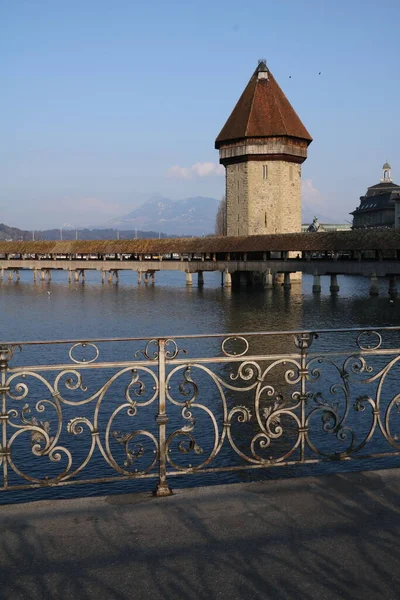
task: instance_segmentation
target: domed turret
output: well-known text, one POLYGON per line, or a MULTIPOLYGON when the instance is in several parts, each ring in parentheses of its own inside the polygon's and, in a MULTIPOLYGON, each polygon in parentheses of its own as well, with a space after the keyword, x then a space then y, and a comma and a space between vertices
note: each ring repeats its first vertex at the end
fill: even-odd
POLYGON ((381 182, 384 183, 388 183, 392 182, 391 173, 391 167, 389 163, 387 162, 386 161, 382 168, 382 175, 381 182))

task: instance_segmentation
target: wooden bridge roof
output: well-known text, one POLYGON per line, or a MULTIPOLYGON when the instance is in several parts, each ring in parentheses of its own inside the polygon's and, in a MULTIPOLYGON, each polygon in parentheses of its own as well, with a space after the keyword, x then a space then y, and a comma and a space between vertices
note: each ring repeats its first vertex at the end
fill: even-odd
POLYGON ((309 251, 313 252, 357 250, 400 250, 400 231, 390 230, 370 230, 306 233, 297 233, 268 235, 229 237, 176 238, 156 239, 80 241, 24 241, 0 242, 0 254, 10 253, 21 254, 83 254, 130 253, 145 254, 192 253, 257 252, 270 251, 309 251))

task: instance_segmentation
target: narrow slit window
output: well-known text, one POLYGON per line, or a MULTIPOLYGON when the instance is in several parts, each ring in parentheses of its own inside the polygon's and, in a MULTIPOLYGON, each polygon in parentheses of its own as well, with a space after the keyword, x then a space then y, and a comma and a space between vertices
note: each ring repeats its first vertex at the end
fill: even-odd
POLYGON ((266 180, 268 179, 268 165, 263 165, 263 179, 266 180))
POLYGON ((267 214, 265 211, 265 227, 267 227, 267 214))

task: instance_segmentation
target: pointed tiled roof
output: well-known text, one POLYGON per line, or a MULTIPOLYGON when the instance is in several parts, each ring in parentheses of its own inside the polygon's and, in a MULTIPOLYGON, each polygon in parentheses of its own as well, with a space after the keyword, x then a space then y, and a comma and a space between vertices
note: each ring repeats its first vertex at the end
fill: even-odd
POLYGON ((217 138, 215 144, 217 150, 221 143, 245 138, 285 136, 300 138, 310 143, 312 138, 264 62, 260 62, 258 66, 228 119, 217 138))

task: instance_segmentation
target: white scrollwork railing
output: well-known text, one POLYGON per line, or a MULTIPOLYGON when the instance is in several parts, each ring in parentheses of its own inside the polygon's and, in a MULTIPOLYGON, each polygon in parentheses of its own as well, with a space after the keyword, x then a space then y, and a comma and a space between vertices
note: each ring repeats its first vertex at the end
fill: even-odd
POLYGON ((323 461, 400 455, 400 327, 385 328, 186 336, 142 339, 136 338, 42 342, 8 342, 0 345, 0 467, 2 471, 1 491, 9 490, 128 479, 157 478, 156 495, 169 495, 168 477, 177 475, 274 467, 278 465, 310 464, 323 461))

